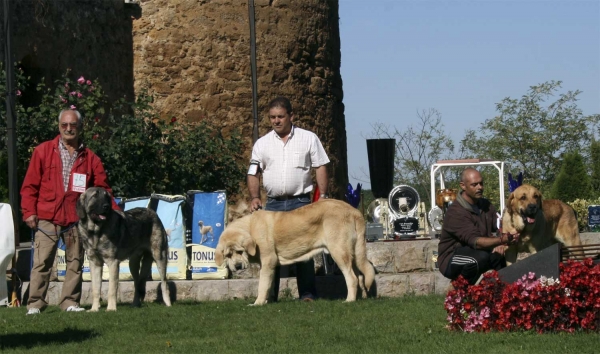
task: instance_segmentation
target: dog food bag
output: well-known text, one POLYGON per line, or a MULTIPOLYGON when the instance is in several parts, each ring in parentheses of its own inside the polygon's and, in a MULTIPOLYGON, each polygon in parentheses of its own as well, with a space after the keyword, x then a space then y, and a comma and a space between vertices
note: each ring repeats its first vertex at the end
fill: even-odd
POLYGON ((192 209, 191 217, 188 220, 188 230, 192 237, 188 237, 188 251, 190 258, 189 267, 192 279, 226 279, 228 276, 228 270, 225 266, 217 267, 214 261, 214 253, 220 237, 226 225, 227 215, 227 206, 226 193, 223 191, 207 192, 199 191, 187 191, 188 203, 192 209))
MULTIPOLYGON (((166 275, 167 279, 186 279, 187 257, 185 242, 185 219, 186 197, 182 195, 169 195, 153 194, 151 198, 151 208, 155 209, 167 233, 169 247, 168 252, 167 273, 166 275)), ((152 270, 152 278, 155 280, 161 280, 155 263, 153 263, 152 270)))

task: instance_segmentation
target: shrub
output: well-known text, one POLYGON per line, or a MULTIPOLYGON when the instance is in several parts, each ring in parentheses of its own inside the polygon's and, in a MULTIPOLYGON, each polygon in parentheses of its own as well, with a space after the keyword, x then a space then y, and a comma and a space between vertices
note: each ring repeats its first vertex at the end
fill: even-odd
POLYGON ((577 199, 572 202, 566 203, 573 208, 576 213, 579 227, 579 230, 582 231, 588 230, 588 207, 592 205, 600 205, 600 197, 594 200, 577 199))
POLYGON ((594 197, 596 198, 600 197, 600 141, 592 140, 590 148, 591 170, 591 176, 590 180, 592 189, 594 193, 594 197))
MULTIPOLYGON (((213 190, 226 190, 230 195, 237 192, 244 175, 244 169, 240 159, 243 147, 238 133, 234 131, 230 137, 223 137, 216 129, 205 123, 194 125, 180 122, 174 116, 168 124, 161 120, 151 105, 153 97, 142 91, 134 102, 121 99, 114 103, 109 102, 99 83, 80 76, 76 79, 71 79, 71 74, 68 70, 61 79, 55 81, 53 90, 40 83, 35 88, 40 94, 39 103, 28 107, 18 104, 17 133, 19 182, 23 179, 33 148, 43 141, 52 139, 58 135, 58 115, 61 110, 67 108, 78 109, 84 118, 84 141, 102 160, 115 195, 127 197, 146 196, 153 192, 167 194, 184 194, 188 189, 213 190)), ((0 126, 0 151, 6 151, 6 125, 0 126)), ((6 155, 0 155, 0 164, 6 172, 6 155)), ((1 179, 0 192, 6 189, 7 182, 1 179)))

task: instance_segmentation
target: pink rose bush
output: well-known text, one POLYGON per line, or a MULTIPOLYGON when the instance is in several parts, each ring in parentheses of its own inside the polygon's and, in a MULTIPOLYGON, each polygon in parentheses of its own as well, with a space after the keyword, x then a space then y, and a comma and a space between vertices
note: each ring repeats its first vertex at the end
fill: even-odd
POLYGON ((97 91, 94 85, 94 82, 81 76, 76 80, 69 79, 68 74, 71 71, 67 71, 67 75, 63 78, 64 82, 56 86, 61 88, 61 92, 57 91, 57 95, 58 99, 56 103, 63 108, 78 109, 83 113, 103 113, 103 106, 98 103, 104 99, 104 94, 101 90, 97 91))

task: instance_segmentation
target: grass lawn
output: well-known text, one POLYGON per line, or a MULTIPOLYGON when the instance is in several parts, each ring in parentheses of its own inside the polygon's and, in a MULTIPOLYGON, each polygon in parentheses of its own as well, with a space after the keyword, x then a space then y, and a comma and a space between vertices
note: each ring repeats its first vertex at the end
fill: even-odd
POLYGON ((489 353, 600 353, 600 333, 550 334, 538 334, 534 332, 494 333, 472 333, 450 332, 445 328, 446 316, 442 296, 407 296, 402 298, 370 299, 348 304, 341 301, 320 300, 310 303, 288 300, 260 307, 247 306, 253 300, 241 300, 218 302, 177 302, 170 308, 154 303, 148 303, 139 309, 131 308, 126 304, 119 304, 117 312, 81 313, 65 313, 53 305, 40 315, 26 316, 26 308, 0 308, 0 350, 4 353, 18 352, 39 353, 311 353, 458 353, 462 354, 489 353))

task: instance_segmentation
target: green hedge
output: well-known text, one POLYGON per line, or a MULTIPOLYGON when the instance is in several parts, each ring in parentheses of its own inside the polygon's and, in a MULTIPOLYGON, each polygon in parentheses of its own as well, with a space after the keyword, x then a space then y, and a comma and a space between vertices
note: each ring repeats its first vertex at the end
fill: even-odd
MULTIPOLYGON (((243 146, 239 131, 235 131, 228 137, 223 136, 218 129, 206 123, 192 124, 182 122, 175 116, 167 122, 163 121, 151 105, 153 97, 142 91, 134 102, 123 99, 109 103, 98 80, 89 80, 82 76, 76 78, 69 71, 50 88, 41 82, 35 86, 36 103, 25 108, 20 99, 32 83, 18 70, 17 77, 17 125, 18 177, 21 184, 34 147, 41 142, 54 138, 58 133, 58 114, 64 108, 75 108, 81 112, 84 118, 84 141, 102 159, 115 195, 126 197, 146 196, 152 193, 181 194, 188 190, 225 190, 231 195, 237 193, 244 176, 243 146)), ((6 134, 5 111, 2 107, 3 118, 0 124, 0 170, 7 171, 6 134)), ((0 174, 0 198, 7 201, 7 172, 0 174)), ((4 73, 0 81, 0 93, 5 94, 4 73)))

